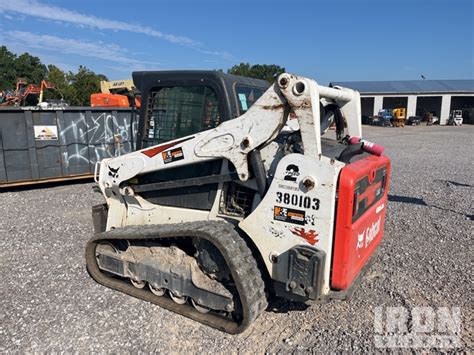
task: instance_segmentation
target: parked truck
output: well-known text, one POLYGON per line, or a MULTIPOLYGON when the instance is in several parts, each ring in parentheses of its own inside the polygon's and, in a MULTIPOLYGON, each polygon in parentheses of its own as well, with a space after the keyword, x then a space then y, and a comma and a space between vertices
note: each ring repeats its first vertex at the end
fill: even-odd
POLYGON ((373 118, 372 121, 373 125, 377 125, 387 127, 391 127, 392 125, 392 110, 390 109, 383 109, 379 110, 378 115, 373 118))

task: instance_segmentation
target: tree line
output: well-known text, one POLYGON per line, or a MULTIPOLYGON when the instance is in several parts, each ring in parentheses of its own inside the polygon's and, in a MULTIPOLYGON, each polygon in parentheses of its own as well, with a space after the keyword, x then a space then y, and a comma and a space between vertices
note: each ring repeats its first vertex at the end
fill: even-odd
MULTIPOLYGON (((100 81, 109 79, 103 74, 97 74, 91 70, 81 65, 76 72, 69 71, 65 72, 58 67, 52 64, 44 65, 39 58, 28 53, 17 55, 9 51, 6 46, 0 46, 0 91, 15 90, 17 80, 20 78, 24 79, 30 84, 39 84, 43 80, 53 84, 56 89, 45 91, 45 99, 62 99, 72 106, 86 106, 90 105, 90 94, 100 92, 100 81)), ((285 71, 285 68, 275 65, 240 63, 227 70, 227 73, 261 79, 273 82, 277 75, 285 71)))
POLYGON ((278 65, 273 64, 269 65, 265 64, 260 64, 252 65, 248 63, 239 63, 226 71, 231 74, 238 75, 265 80, 271 83, 275 81, 278 75, 285 72, 285 68, 278 65))
POLYGON ((90 94, 96 92, 100 92, 100 80, 107 80, 106 76, 101 74, 97 74, 84 66, 79 66, 77 72, 65 72, 56 66, 51 64, 47 65, 43 64, 39 58, 28 53, 17 55, 9 51, 6 46, 0 46, 0 91, 14 90, 18 79, 24 79, 29 84, 39 84, 43 79, 51 83, 55 86, 56 90, 49 90, 45 91, 45 99, 58 99, 62 98, 72 106, 85 106, 90 105, 90 94))

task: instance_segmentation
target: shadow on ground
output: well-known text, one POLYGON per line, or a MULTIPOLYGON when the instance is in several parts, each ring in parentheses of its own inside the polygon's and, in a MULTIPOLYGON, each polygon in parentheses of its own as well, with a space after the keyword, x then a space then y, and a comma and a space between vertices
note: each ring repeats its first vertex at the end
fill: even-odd
POLYGON ((271 300, 269 305, 267 309, 267 311, 274 313, 287 313, 293 311, 303 311, 307 309, 310 305, 303 303, 299 302, 295 302, 280 298, 276 298, 276 299, 271 300))
MULTIPOLYGON (((425 206, 438 209, 447 212, 449 212, 460 215, 470 220, 474 220, 474 214, 467 214, 450 209, 431 204, 427 204, 422 198, 411 197, 407 196, 392 195, 388 194, 388 201, 392 202, 412 204, 415 205, 425 206)), ((471 185, 461 184, 457 183, 460 185, 452 185, 457 186, 464 186, 471 187, 471 185)))
POLYGON ((83 179, 70 180, 62 181, 46 182, 17 186, 12 186, 0 187, 0 193, 8 192, 29 191, 40 190, 57 187, 64 186, 79 185, 88 184, 93 182, 93 178, 85 178, 83 179))

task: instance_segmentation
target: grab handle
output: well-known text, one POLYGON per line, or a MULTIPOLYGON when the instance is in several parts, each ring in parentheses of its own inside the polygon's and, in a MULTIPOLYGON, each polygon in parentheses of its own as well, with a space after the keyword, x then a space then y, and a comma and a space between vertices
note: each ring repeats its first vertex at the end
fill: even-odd
POLYGON ((374 155, 378 156, 382 155, 384 151, 384 147, 380 145, 362 139, 358 137, 351 137, 348 141, 349 144, 352 144, 363 143, 362 149, 367 152, 374 155))

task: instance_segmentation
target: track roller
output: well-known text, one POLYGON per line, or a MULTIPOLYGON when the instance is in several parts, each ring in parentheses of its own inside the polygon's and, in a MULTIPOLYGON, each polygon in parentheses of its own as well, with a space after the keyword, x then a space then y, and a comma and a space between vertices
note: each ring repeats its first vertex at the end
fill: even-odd
POLYGON ((138 289, 143 289, 145 287, 146 283, 147 282, 142 281, 138 281, 131 279, 130 280, 133 286, 137 288, 138 289))
POLYGON ((210 308, 203 306, 199 305, 194 299, 191 299, 191 302, 194 308, 199 312, 204 314, 210 312, 211 310, 210 308))
POLYGON ((151 292, 157 296, 163 296, 165 294, 166 290, 165 288, 154 287, 152 284, 148 283, 148 286, 151 292))
POLYGON ((171 291, 169 291, 169 294, 172 300, 176 303, 181 305, 186 303, 188 298, 189 297, 183 296, 179 296, 173 292, 171 291))

